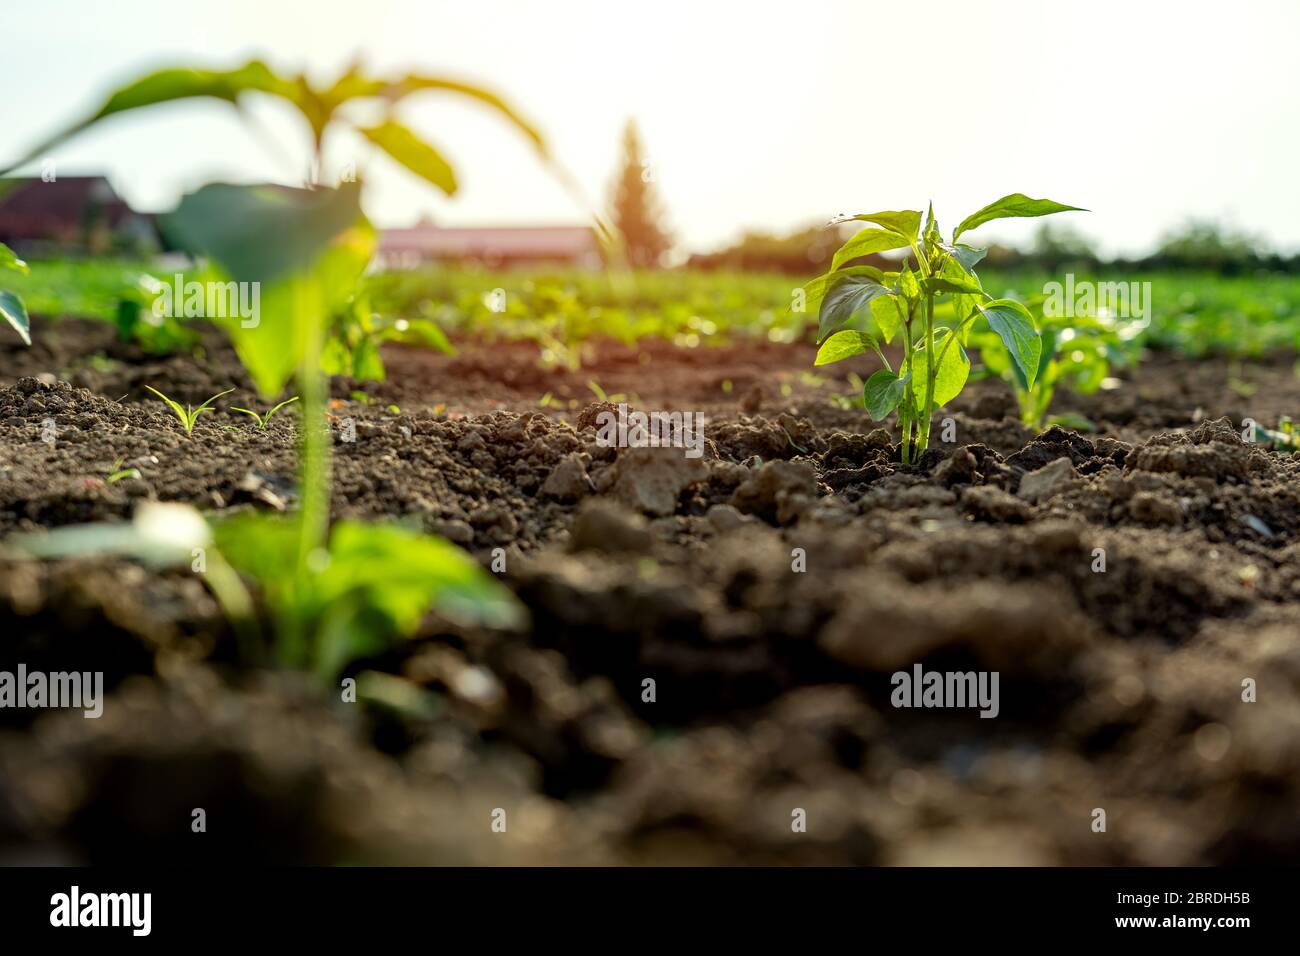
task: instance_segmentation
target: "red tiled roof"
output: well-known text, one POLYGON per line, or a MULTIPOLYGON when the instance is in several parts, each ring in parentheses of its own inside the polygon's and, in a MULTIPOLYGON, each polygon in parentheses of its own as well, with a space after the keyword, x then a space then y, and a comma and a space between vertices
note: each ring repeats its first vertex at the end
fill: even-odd
POLYGON ((532 227, 446 228, 433 226, 383 230, 380 240, 380 255, 410 253, 436 258, 508 259, 513 258, 565 258, 594 254, 598 249, 593 231, 587 227, 532 227))
POLYGON ((130 207, 115 192, 106 178, 93 176, 81 177, 60 177, 48 182, 38 179, 0 181, 0 234, 17 238, 46 238, 75 233, 85 228, 87 217, 92 211, 111 228, 115 228, 122 220, 132 214, 130 207))

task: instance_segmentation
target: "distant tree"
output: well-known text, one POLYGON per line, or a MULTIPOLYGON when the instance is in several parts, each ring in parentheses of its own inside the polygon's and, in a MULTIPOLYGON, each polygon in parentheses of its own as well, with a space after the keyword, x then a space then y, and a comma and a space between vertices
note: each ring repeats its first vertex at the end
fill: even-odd
POLYGON ((1098 258, 1088 239, 1073 226, 1056 223, 1043 223, 1035 234, 1029 257, 1051 272, 1067 266, 1095 267, 1098 258))
POLYGON ((1258 266, 1266 254, 1263 242, 1255 237, 1230 230, 1211 220, 1193 219, 1163 235, 1152 259, 1163 267, 1207 270, 1230 274, 1238 273, 1258 266))
POLYGON ((661 203, 655 189, 653 168, 643 157, 640 138, 634 121, 629 120, 623 132, 623 163, 612 190, 612 220, 623 239, 625 256, 631 266, 644 268, 658 267, 672 243, 671 237, 662 224, 663 215, 661 203))
MULTIPOLYGON (((725 270, 749 272, 779 272, 803 276, 810 268, 823 271, 829 268, 835 252, 849 236, 847 227, 816 224, 783 234, 775 234, 759 231, 746 231, 739 240, 713 253, 691 255, 687 267, 707 270, 725 270)), ((875 254, 861 259, 863 263, 883 268, 898 267, 895 263, 875 254)))

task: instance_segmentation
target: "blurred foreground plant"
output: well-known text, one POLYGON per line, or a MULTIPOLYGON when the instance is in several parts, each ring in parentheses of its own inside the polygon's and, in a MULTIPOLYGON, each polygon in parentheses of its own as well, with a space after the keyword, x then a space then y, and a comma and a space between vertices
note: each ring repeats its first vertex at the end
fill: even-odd
MULTIPOLYGON (((443 540, 389 526, 341 522, 330 532, 331 436, 326 414, 327 378, 322 368, 331 316, 351 303, 375 245, 375 231, 360 211, 361 182, 347 181, 334 188, 210 184, 183 198, 175 212, 161 219, 161 228, 180 247, 207 260, 210 280, 260 283, 261 319, 248 325, 237 317, 222 323, 262 396, 271 399, 293 378, 301 397, 299 510, 291 519, 253 515, 216 523, 213 541, 190 546, 205 557, 205 578, 241 633, 251 627, 252 609, 232 568, 258 582, 275 625, 275 656, 280 663, 334 674, 348 659, 377 650, 396 635, 411 634, 430 605, 464 620, 497 626, 517 626, 524 613, 507 590, 458 549, 443 540)), ((18 165, 42 154, 66 138, 120 112, 196 96, 236 102, 247 93, 268 93, 287 100, 304 116, 312 135, 312 180, 319 177, 325 133, 336 122, 345 123, 404 166, 451 195, 457 187, 451 167, 434 148, 389 116, 376 125, 362 126, 345 118, 339 108, 363 98, 391 107, 414 93, 433 89, 454 92, 493 106, 546 155, 540 135, 497 96, 476 87, 437 77, 413 75, 382 81, 362 76, 353 67, 328 87, 313 87, 303 76, 283 77, 256 61, 229 72, 174 68, 150 74, 116 91, 98 112, 42 144, 18 165)), ((94 542, 96 533, 106 535, 97 548, 123 553, 152 548, 148 534, 160 539, 159 525, 170 521, 173 541, 207 534, 182 514, 149 509, 132 526, 25 537, 18 544, 29 553, 51 555, 94 542)), ((174 562, 187 554, 182 546, 168 551, 174 562)))
MULTIPOLYGON (((22 300, 15 293, 0 288, 0 314, 17 332, 26 345, 30 345, 30 320, 22 300)), ((0 269, 26 274, 29 270, 27 264, 15 255, 9 247, 0 242, 0 269)))
MULTIPOLYGON (((222 71, 181 67, 152 72, 118 89, 91 115, 53 135, 2 171, 7 172, 41 157, 68 138, 116 115, 157 104, 189 99, 218 99, 241 108, 249 96, 266 95, 286 101, 298 111, 310 132, 309 182, 320 183, 327 137, 340 127, 360 136, 397 163, 450 196, 459 185, 452 166, 436 148, 398 120, 394 109, 412 97, 424 93, 450 93, 485 104, 503 117, 530 142, 544 162, 550 162, 541 133, 502 98, 481 87, 445 77, 414 73, 385 78, 369 77, 355 64, 329 84, 314 84, 304 75, 280 74, 255 59, 235 69, 222 71), (383 115, 374 123, 376 106, 383 115)), ((343 341, 332 349, 333 370, 341 371, 340 352, 353 361, 357 330, 348 324, 347 307, 357 287, 351 277, 338 289, 339 301, 326 303, 328 312, 341 318, 325 330, 325 338, 346 339, 350 329, 353 342, 343 341)), ((264 393, 276 375, 265 351, 251 346, 236 324, 231 332, 234 345, 264 393)), ((295 268, 306 268, 293 249, 284 254, 262 242, 232 263, 230 273, 248 273, 251 258, 267 257, 267 274, 278 272, 277 265, 292 262, 295 268)), ((382 378, 383 367, 377 349, 364 349, 361 359, 368 378, 382 378)), ((436 341, 441 331, 419 328, 404 340, 444 347, 436 341)), ((120 308, 119 327, 135 327, 137 314, 130 301, 120 308)), ((315 211, 324 218, 343 210, 347 203, 332 208, 322 202, 315 211)), ((368 228, 357 207, 344 224, 368 228)), ((270 146, 275 146, 245 112, 249 129, 270 146)), ((356 186, 355 167, 349 163, 342 177, 356 186)), ((219 193, 208 198, 215 201, 231 194, 219 193)), ((386 338, 404 338, 402 330, 386 338)), ((378 344, 384 337, 367 339, 378 344)))

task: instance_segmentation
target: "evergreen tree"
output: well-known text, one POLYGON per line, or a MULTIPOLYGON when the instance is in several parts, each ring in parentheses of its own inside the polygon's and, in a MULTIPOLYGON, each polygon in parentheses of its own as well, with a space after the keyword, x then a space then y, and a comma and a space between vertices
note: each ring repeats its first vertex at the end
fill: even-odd
POLYGON ((660 265, 664 254, 672 246, 671 237, 662 225, 662 207, 654 186, 653 168, 643 160, 640 138, 634 121, 629 120, 623 134, 623 164, 614 185, 612 200, 612 219, 623 240, 625 254, 630 266, 642 268, 652 268, 660 265))

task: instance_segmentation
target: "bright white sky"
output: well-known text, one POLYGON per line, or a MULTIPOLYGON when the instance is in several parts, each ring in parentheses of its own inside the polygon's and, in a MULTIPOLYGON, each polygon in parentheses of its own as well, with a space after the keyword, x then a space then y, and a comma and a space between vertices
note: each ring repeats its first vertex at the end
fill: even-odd
MULTIPOLYGON (((502 92, 543 129, 554 151, 594 199, 605 202, 625 118, 636 116, 674 229, 686 250, 712 249, 750 227, 780 230, 850 212, 935 205, 944 229, 992 199, 1015 190, 1092 209, 1065 217, 1112 251, 1142 251, 1165 227, 1193 215, 1215 217, 1263 236, 1285 249, 1300 249, 1300 4, 1297 0, 1016 2, 1009 0, 726 2, 715 0, 495 2, 195 0, 4 0, 4 155, 15 156, 58 126, 97 107, 113 85, 152 67, 192 64, 225 68, 257 55, 279 67, 328 76, 359 53, 377 75, 413 68, 476 80, 502 92)), ((370 184, 368 211, 380 225, 406 225, 425 213, 447 225, 580 222, 584 211, 540 169, 523 141, 486 109, 433 93, 404 109, 403 118, 441 148, 458 170, 462 191, 449 201, 382 157, 357 161, 370 184)), ((259 146, 225 104, 191 102, 123 116, 53 153, 62 173, 106 171, 125 196, 142 209, 167 209, 182 191, 212 179, 301 181, 301 171, 259 146)), ((306 158, 304 133, 280 106, 256 110, 288 152, 306 158)), ((1026 239, 1034 222, 986 226, 979 239, 1026 239)), ((330 159, 335 166, 357 158, 357 144, 338 138, 330 159)))

